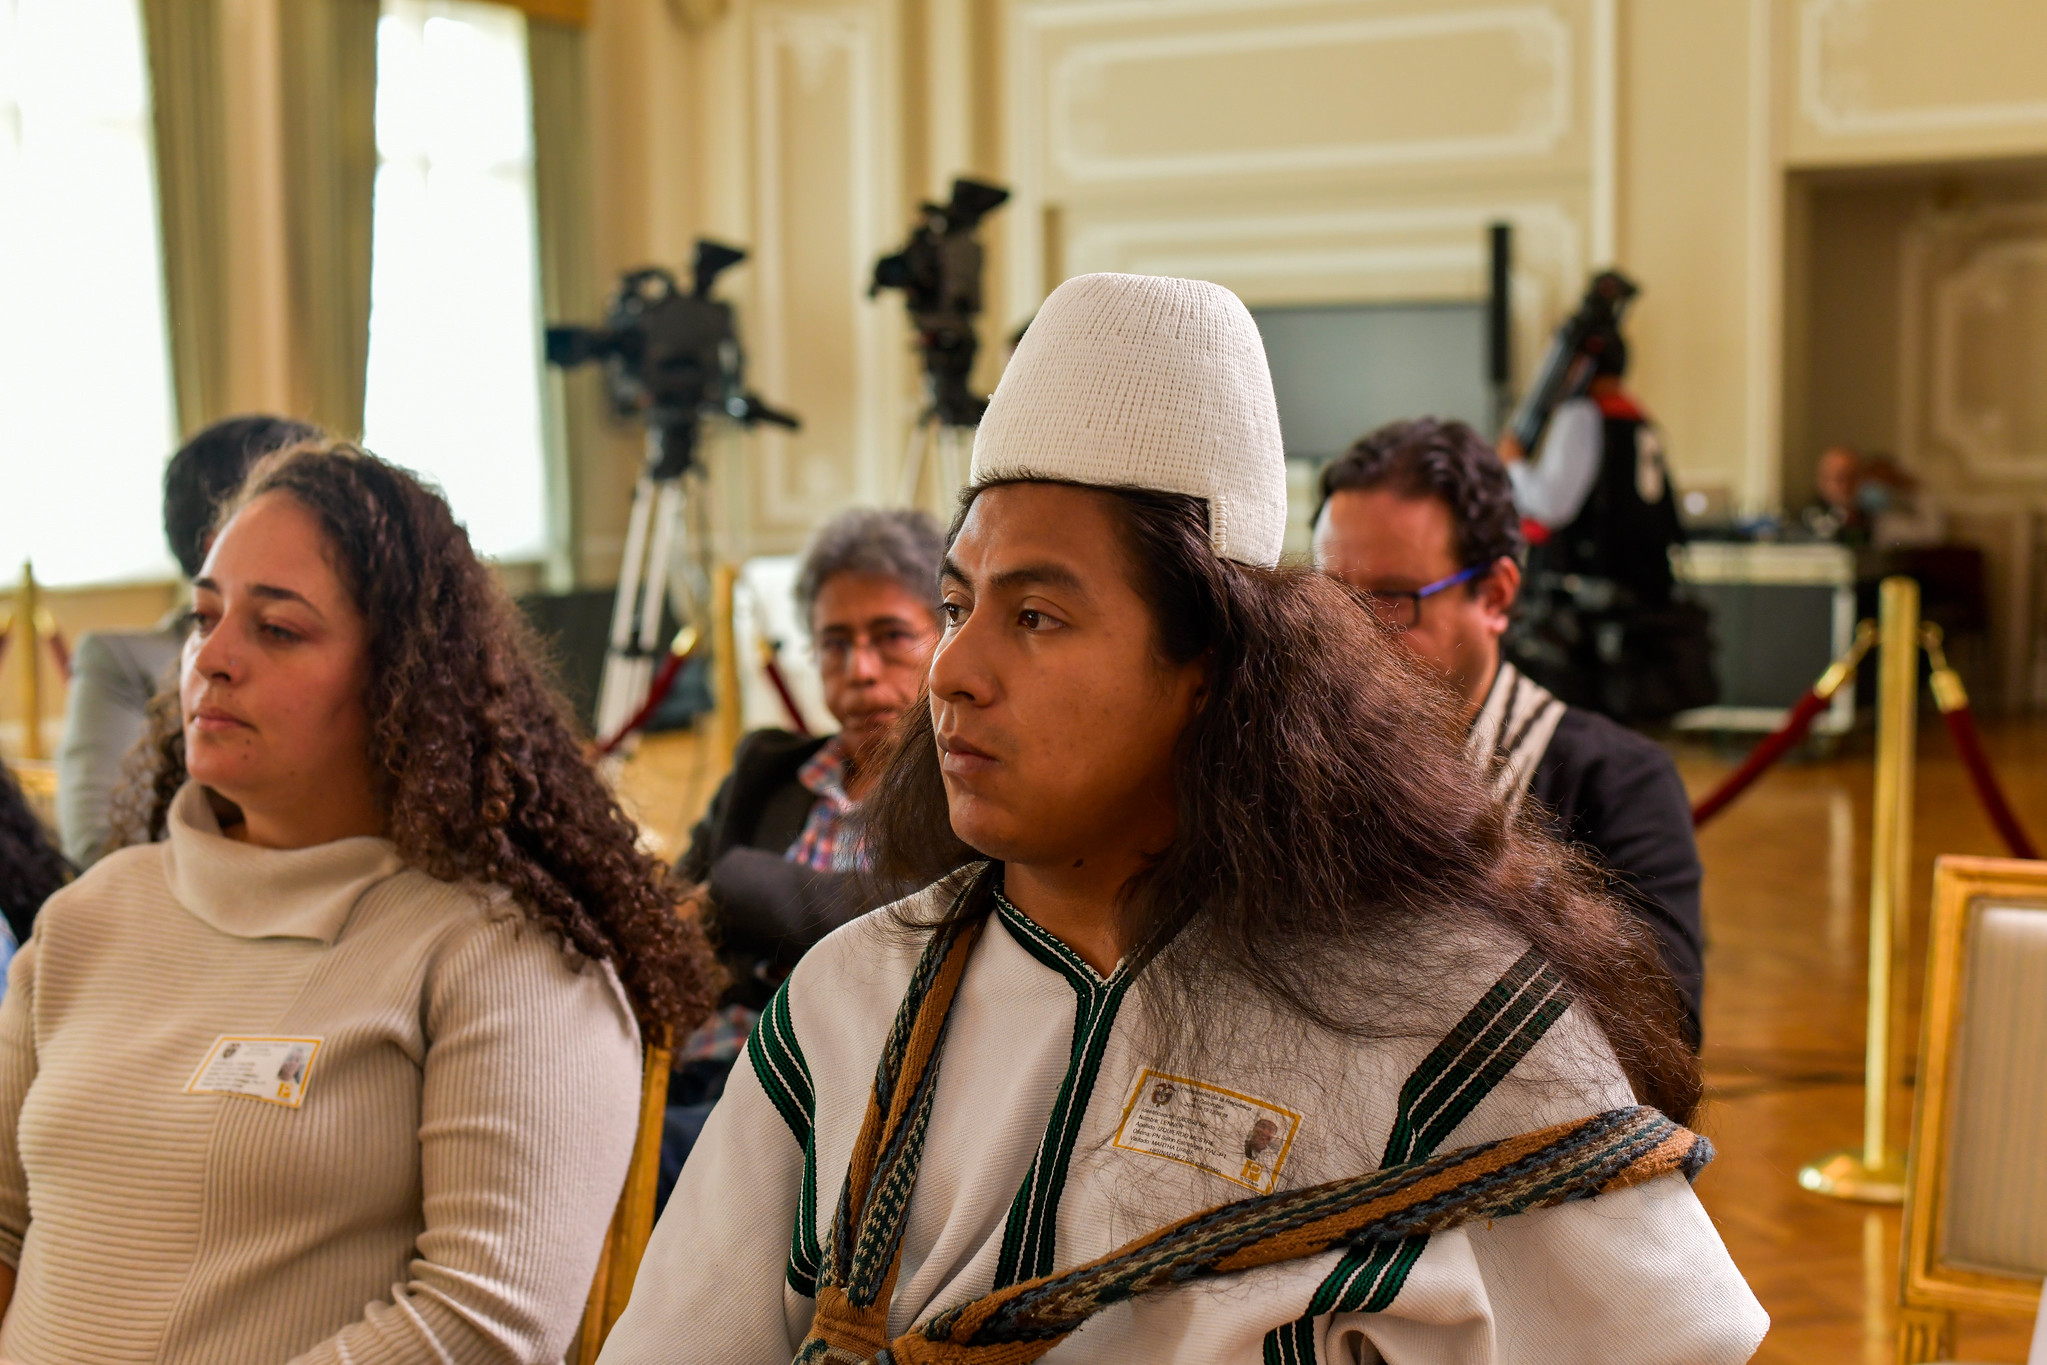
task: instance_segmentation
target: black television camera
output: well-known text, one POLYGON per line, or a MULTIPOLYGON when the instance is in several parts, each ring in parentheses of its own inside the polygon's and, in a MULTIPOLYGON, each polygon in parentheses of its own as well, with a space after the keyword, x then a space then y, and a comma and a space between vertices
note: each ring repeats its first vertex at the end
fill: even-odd
POLYGON ((903 290, 925 364, 933 410, 943 424, 962 427, 977 425, 988 403, 967 388, 977 349, 974 320, 982 308, 983 248, 973 235, 982 219, 1010 197, 1007 189, 959 177, 954 182, 949 205, 925 204, 908 242, 900 252, 881 258, 875 265, 869 298, 886 288, 903 290))
POLYGON ((1619 340, 1619 325, 1640 287, 1618 272, 1609 270, 1594 275, 1577 310, 1558 327, 1530 388, 1515 411, 1508 430, 1525 452, 1532 454, 1557 405, 1584 392, 1594 374, 1596 355, 1619 340))
POLYGON ((713 282, 721 272, 745 258, 744 250, 701 239, 696 245, 693 291, 684 294, 671 272, 656 266, 629 271, 622 278, 601 327, 549 326, 546 333, 547 361, 565 368, 602 360, 613 409, 622 417, 640 417, 649 427, 651 474, 657 480, 674 479, 695 466, 700 419, 717 414, 749 426, 764 421, 795 429, 799 419, 773 408, 743 386, 743 361, 730 304, 710 297, 713 282))

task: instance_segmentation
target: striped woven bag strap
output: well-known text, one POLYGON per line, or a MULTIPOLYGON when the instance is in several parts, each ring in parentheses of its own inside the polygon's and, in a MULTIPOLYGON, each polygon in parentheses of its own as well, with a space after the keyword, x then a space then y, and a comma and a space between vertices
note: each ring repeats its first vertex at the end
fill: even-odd
POLYGON ((824 1251, 812 1326, 794 1359, 802 1365, 844 1365, 869 1359, 886 1347, 888 1312, 900 1264, 902 1234, 922 1156, 951 1009, 960 980, 987 921, 986 871, 967 881, 944 924, 927 943, 883 1047, 864 1120, 853 1150, 824 1251), (958 914, 966 897, 979 896, 980 913, 958 914))
POLYGON ((1043 1356, 1099 1311, 1128 1299, 1342 1248, 1380 1244, 1587 1198, 1674 1173, 1692 1179, 1714 1155, 1710 1142, 1651 1108, 1635 1106, 1390 1167, 1340 1181, 1241 1201, 1199 1213, 1072 1270, 1029 1280, 945 1311, 878 1350, 831 1358, 836 1365, 1021 1365, 1043 1356))

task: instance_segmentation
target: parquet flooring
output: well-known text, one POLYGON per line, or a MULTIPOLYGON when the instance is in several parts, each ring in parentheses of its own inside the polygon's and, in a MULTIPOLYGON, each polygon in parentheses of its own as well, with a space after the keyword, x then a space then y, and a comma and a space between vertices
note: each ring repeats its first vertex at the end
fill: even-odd
MULTIPOLYGON (((1702 1124, 1722 1154, 1700 1179, 1699 1192, 1772 1319, 1773 1327, 1756 1359, 1765 1365, 1824 1362, 1888 1365, 1898 1271, 1898 1213, 1824 1199, 1796 1186, 1798 1166, 1829 1150, 1859 1146, 1861 1139, 1870 807, 1873 767, 1866 734, 1829 760, 1789 762, 1766 777, 1700 833, 1709 944, 1704 1055, 1710 1094, 1702 1124)), ((1933 858, 1940 853, 2003 854, 1931 709, 1922 720, 1914 821, 1913 947, 1904 970, 1906 1037, 1917 1043, 1916 1013, 1933 858)), ((2014 807, 2031 830, 2047 835, 2047 726, 2037 722, 1986 723, 1986 742, 2014 807)), ((1958 1346, 1964 1360, 2023 1361, 2031 1324, 1965 1316, 1958 1346)), ((1685 744, 1679 765, 1696 799, 1731 769, 1735 756, 1685 744)), ((1901 1085, 1891 1109, 1893 1141, 1902 1141, 1909 1125, 1910 1091, 1901 1085)))
MULTIPOLYGON (((1720 1159, 1700 1177, 1699 1192, 1774 1323, 1755 1361, 1770 1365, 1888 1365, 1898 1268, 1898 1213, 1826 1200, 1798 1188, 1796 1170, 1815 1155, 1860 1144, 1871 763, 1868 736, 1851 737, 1832 758, 1787 760, 1701 833, 1709 946, 1704 1058, 1710 1095, 1701 1124, 1720 1148, 1720 1159)), ((1913 949, 1905 970, 1908 1037, 1914 1039, 1924 920, 1937 853, 2002 853, 1930 708, 1922 720, 1914 830, 1913 949)), ((707 754, 690 734, 652 737, 621 772, 621 788, 665 850, 678 848, 724 770, 724 756, 707 754)), ((1986 722, 1986 742, 2019 816, 2041 838, 2047 838, 2047 721, 1986 722)), ((1962 1359, 2016 1362, 2025 1359, 2029 1324, 1965 1316, 1959 1343, 1962 1359)), ((1691 740, 1677 746, 1681 770, 1696 799, 1730 770, 1740 753, 1691 740)), ((1901 1087, 1893 1107, 1894 1140, 1902 1140, 1909 1121, 1910 1092, 1901 1087)))

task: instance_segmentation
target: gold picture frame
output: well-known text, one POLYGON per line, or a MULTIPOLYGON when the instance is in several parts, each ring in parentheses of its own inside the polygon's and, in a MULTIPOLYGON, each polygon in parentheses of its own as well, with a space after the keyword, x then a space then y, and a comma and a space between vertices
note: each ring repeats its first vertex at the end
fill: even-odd
POLYGON ((1898 1361, 1905 1365, 1944 1358, 1953 1346, 1953 1314, 1956 1310, 2031 1317, 2038 1312, 2043 1286, 2038 1276, 2001 1273, 1948 1261, 1941 1249, 1953 1174, 1949 1166, 1957 1088, 1959 1035, 1968 996, 1971 934, 1982 909, 1995 905, 2037 906, 2047 913, 2047 861, 1949 856, 1936 860, 1920 1054, 1908 1164, 1903 1229, 1898 1361))

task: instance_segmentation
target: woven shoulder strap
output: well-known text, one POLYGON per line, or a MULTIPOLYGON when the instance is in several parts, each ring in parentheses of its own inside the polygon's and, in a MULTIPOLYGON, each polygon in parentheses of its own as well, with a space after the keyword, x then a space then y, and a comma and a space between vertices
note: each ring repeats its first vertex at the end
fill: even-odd
POLYGON ((1096 1313, 1129 1299, 1347 1247, 1368 1247, 1592 1197, 1673 1173, 1693 1178, 1714 1155, 1709 1141, 1651 1108, 1635 1106, 1309 1188, 1248 1199, 1196 1214, 1075 1269, 1023 1282, 943 1312, 885 1346, 862 1355, 854 1348, 798 1359, 830 1361, 831 1365, 1024 1365, 1046 1354, 1096 1313))
POLYGON ((986 872, 970 879, 921 956, 883 1048, 869 1102, 823 1251, 813 1324, 795 1359, 827 1365, 869 1359, 886 1348, 888 1311, 900 1264, 902 1235, 922 1155, 954 997, 974 947, 987 922, 986 872), (980 912, 960 916, 962 906, 976 903, 980 912))

